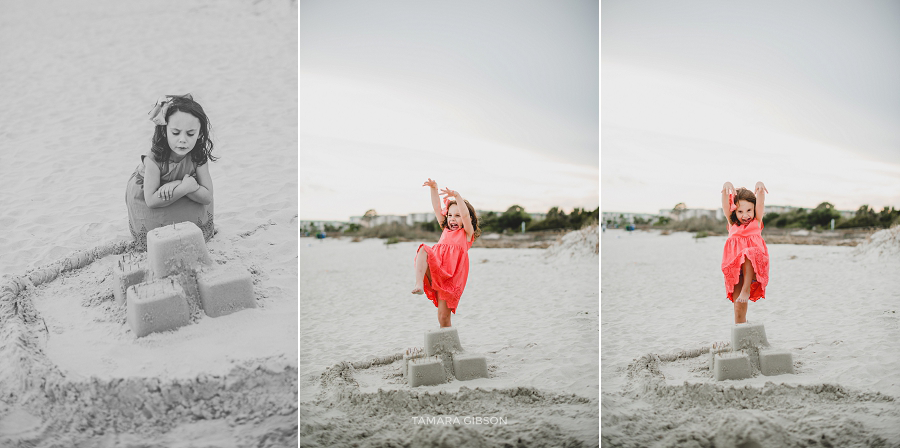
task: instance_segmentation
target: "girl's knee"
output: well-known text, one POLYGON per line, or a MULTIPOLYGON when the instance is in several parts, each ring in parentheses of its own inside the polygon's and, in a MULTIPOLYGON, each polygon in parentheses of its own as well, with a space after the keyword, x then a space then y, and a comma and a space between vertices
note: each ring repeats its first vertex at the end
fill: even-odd
POLYGON ((753 266, 752 263, 749 258, 745 258, 743 265, 742 265, 744 270, 753 270, 753 266))

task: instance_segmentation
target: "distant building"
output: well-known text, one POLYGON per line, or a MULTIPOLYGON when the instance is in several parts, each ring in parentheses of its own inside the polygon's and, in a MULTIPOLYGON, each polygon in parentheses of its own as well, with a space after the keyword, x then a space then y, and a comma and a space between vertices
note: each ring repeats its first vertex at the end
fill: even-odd
POLYGON ((803 207, 770 205, 766 204, 765 209, 766 213, 774 213, 783 214, 798 210, 803 207))
POLYGON ((325 231, 325 226, 327 225, 336 228, 340 230, 346 227, 350 223, 346 222, 336 221, 322 221, 304 220, 300 220, 299 223, 299 228, 303 231, 325 231))
POLYGON ((395 223, 406 224, 407 216, 391 215, 376 215, 370 220, 365 220, 363 216, 350 216, 350 223, 357 224, 363 227, 372 227, 384 224, 395 223))
POLYGON ((628 223, 633 224, 636 217, 648 222, 655 223, 660 215, 641 213, 617 212, 601 212, 601 220, 605 223, 609 221, 615 222, 617 223, 623 220, 628 223))
POLYGON ((680 221, 693 218, 707 217, 718 220, 725 220, 725 217, 721 209, 712 210, 706 209, 686 209, 681 210, 679 213, 672 209, 661 209, 659 216, 667 217, 675 221, 680 221))
MULTIPOLYGON (((769 205, 765 205, 766 213, 773 213, 784 214, 803 209, 807 210, 807 212, 813 210, 814 208, 805 207, 787 206, 769 205)), ((855 217, 857 211, 849 210, 835 210, 840 214, 843 219, 849 219, 855 217)))
POLYGON ((436 219, 434 212, 429 212, 427 213, 413 213, 406 216, 406 224, 411 226, 419 223, 432 221, 436 219))

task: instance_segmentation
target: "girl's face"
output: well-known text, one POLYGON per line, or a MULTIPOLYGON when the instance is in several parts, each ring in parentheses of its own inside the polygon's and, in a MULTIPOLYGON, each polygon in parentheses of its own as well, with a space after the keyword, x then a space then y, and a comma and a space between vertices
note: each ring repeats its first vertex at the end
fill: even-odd
POLYGON ((739 200, 735 212, 738 219, 742 224, 747 224, 754 218, 755 214, 755 205, 749 201, 743 200, 739 200))
POLYGON ((167 131, 167 141, 172 153, 171 158, 176 161, 183 159, 194 147, 197 141, 199 135, 201 124, 199 119, 193 115, 181 111, 177 111, 168 118, 167 131))
POLYGON ((462 218, 459 211, 459 207, 455 204, 451 204, 448 208, 447 217, 447 222, 446 224, 450 230, 456 230, 463 227, 462 222, 462 218))

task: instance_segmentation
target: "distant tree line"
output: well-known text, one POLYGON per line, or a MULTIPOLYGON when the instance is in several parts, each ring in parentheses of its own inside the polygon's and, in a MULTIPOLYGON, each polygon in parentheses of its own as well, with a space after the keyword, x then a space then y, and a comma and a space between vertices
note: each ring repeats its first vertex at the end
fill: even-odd
MULTIPOLYGON (((519 232, 524 221, 526 231, 553 230, 576 230, 592 223, 599 222, 599 207, 592 211, 576 207, 571 213, 567 214, 559 207, 554 207, 549 210, 544 220, 534 220, 520 205, 513 205, 504 212, 500 213, 491 211, 478 215, 479 224, 483 232, 490 233, 519 232)), ((402 236, 409 231, 403 228, 427 232, 440 233, 439 223, 434 219, 430 219, 424 222, 419 222, 412 226, 407 226, 403 224, 385 224, 375 227, 384 228, 378 231, 379 236, 390 228, 391 235, 396 234, 402 236)), ((357 234, 367 236, 376 231, 372 228, 368 229, 354 223, 345 227, 342 233, 349 234, 357 234)), ((363 218, 364 221, 369 221, 378 215, 374 210, 369 210, 363 218)), ((326 224, 324 231, 337 233, 338 229, 326 224)))
POLYGON ((900 223, 900 210, 892 207, 884 207, 879 213, 867 205, 862 205, 852 218, 843 218, 830 202, 823 202, 813 209, 796 209, 786 213, 766 213, 764 220, 765 224, 780 228, 798 228, 811 229, 818 228, 822 229, 830 228, 831 220, 835 220, 835 228, 844 229, 848 228, 875 227, 887 228, 900 223))
POLYGON ((545 219, 531 222, 526 225, 526 231, 551 230, 577 230, 594 223, 598 223, 600 214, 599 207, 593 210, 593 211, 581 208, 574 208, 572 212, 568 215, 558 207, 553 207, 548 212, 545 219))
MULTIPOLYGON (((797 208, 785 213, 768 212, 765 216, 764 221, 766 225, 778 228, 829 229, 833 218, 837 229, 860 228, 888 228, 894 225, 900 225, 900 209, 888 206, 878 212, 867 205, 861 206, 852 218, 845 218, 828 202, 824 202, 812 209, 797 208)), ((674 220, 668 217, 657 216, 655 220, 645 219, 637 216, 633 218, 633 225, 649 225, 665 229, 674 230, 719 232, 723 226, 722 222, 708 217, 695 217, 684 220, 674 220)), ((611 227, 625 227, 629 222, 622 213, 617 219, 609 219, 605 222, 611 227)), ((679 213, 680 204, 673 209, 673 213, 679 213)))
MULTIPOLYGON (((558 207, 550 208, 544 220, 533 220, 523 207, 514 204, 502 213, 490 211, 478 216, 480 226, 483 232, 494 232, 499 233, 520 231, 524 221, 526 231, 551 230, 576 230, 599 220, 599 207, 592 211, 580 208, 576 208, 568 214, 558 207)), ((417 224, 423 229, 436 232, 440 230, 437 222, 432 219, 427 222, 417 224)))

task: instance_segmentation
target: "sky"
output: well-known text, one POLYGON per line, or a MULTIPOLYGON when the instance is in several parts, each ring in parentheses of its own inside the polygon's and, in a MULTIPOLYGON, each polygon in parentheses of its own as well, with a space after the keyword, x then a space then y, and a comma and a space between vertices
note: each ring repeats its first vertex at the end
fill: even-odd
POLYGON ((339 1, 305 0, 300 3, 300 161, 300 219, 345 221, 374 208, 381 215, 430 212, 431 206, 428 188, 421 185, 429 178, 458 192, 478 209, 502 211, 515 204, 531 212, 545 212, 552 207, 596 209, 600 200, 599 4, 595 1, 512 0, 432 2, 406 1, 339 1))
POLYGON ((601 210, 655 214, 683 202, 690 208, 718 209, 725 180, 752 189, 758 180, 767 185, 767 204, 812 207, 827 200, 841 210, 855 210, 864 203, 876 208, 900 205, 900 1, 755 1, 751 2, 603 0, 601 4, 601 210))

